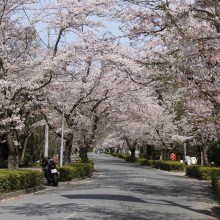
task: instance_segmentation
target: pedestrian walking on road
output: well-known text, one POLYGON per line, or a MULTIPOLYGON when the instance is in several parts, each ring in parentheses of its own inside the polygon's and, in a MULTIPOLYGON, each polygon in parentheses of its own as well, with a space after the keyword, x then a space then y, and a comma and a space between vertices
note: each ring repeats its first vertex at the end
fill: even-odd
POLYGON ((191 165, 191 159, 190 155, 187 154, 185 158, 185 161, 186 165, 191 165))
POLYGON ((197 164, 197 160, 196 157, 191 157, 191 163, 192 165, 196 165, 197 164))

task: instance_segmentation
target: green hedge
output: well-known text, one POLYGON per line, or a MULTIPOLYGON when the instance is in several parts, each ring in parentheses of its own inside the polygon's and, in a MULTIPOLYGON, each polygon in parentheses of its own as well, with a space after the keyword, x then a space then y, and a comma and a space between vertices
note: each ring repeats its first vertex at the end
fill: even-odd
POLYGON ((111 153, 112 156, 117 157, 123 159, 124 159, 128 156, 131 156, 129 154, 121 153, 111 153))
POLYGON ((111 153, 112 156, 117 157, 123 159, 128 162, 135 163, 137 159, 136 157, 131 157, 130 154, 120 153, 111 153))
POLYGON ((136 163, 142 166, 152 166, 153 168, 153 162, 155 161, 151 160, 148 160, 144 158, 137 158, 136 161, 136 163))
POLYGON ((124 157, 125 161, 133 163, 135 163, 137 159, 136 157, 132 157, 129 155, 127 155, 124 157))
POLYGON ((77 173, 77 169, 75 167, 67 166, 62 166, 64 167, 60 167, 58 168, 59 176, 59 181, 70 181, 70 180, 78 178, 77 174, 75 173, 77 173))
POLYGON ((131 156, 129 154, 121 153, 117 153, 117 157, 122 158, 120 159, 125 159, 127 156, 131 156))
POLYGON ((143 166, 147 166, 148 164, 148 160, 144 158, 137 158, 135 162, 136 163, 139 165, 143 166))
POLYGON ((43 174, 41 171, 29 170, 0 170, 0 193, 7 192, 26 189, 29 188, 30 188, 41 185, 43 182, 43 174))
POLYGON ((200 180, 211 180, 212 173, 215 171, 216 171, 220 170, 220 168, 212 167, 203 166, 199 165, 190 165, 192 166, 187 166, 186 171, 186 175, 190 177, 196 178, 200 180))
POLYGON ((213 190, 215 195, 216 199, 220 205, 220 168, 218 169, 216 169, 212 171, 211 176, 213 190))
POLYGON ((156 160, 152 162, 153 167, 154 167, 158 169, 169 171, 179 171, 184 172, 185 170, 186 165, 183 163, 181 163, 177 161, 168 161, 156 160))
MULTIPOLYGON (((14 191, 21 190, 34 187, 43 184, 44 179, 44 175, 42 171, 30 170, 11 170, 3 169, 1 170, 0 171, 0 193, 2 193, 14 191)), ((57 168, 59 172, 59 181, 69 181, 73 179, 82 179, 85 177, 91 177, 93 173, 94 168, 94 164, 92 160, 87 163, 83 163, 79 162, 66 166, 57 168)))
POLYGON ((82 179, 86 177, 91 177, 93 173, 94 168, 94 164, 93 161, 90 161, 87 163, 76 162, 70 165, 65 166, 61 167, 58 167, 59 175, 59 181, 69 181, 75 179, 82 179))
POLYGON ((151 166, 158 169, 169 171, 179 171, 184 172, 186 168, 186 165, 177 161, 170 161, 152 160, 148 160, 144 158, 138 158, 129 156, 131 155, 125 154, 123 154, 115 153, 111 155, 117 157, 118 157, 123 159, 128 162, 135 163, 136 163, 142 166, 151 166))

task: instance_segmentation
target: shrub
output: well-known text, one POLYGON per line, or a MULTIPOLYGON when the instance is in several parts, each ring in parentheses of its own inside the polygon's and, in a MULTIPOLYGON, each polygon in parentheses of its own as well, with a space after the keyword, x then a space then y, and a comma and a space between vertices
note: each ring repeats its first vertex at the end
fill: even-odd
POLYGON ((186 174, 187 176, 195 178, 201 180, 211 180, 211 176, 213 172, 213 171, 218 170, 220 170, 220 168, 212 167, 203 166, 199 165, 190 165, 192 166, 187 166, 186 169, 186 174))
POLYGON ((43 180, 43 176, 42 172, 34 170, 0 170, 0 192, 7 192, 25 189, 37 186, 42 184, 43 180))
POLYGON ((136 163, 142 166, 147 166, 148 162, 148 160, 143 158, 137 158, 136 161, 136 163))
POLYGON ((124 153, 107 153, 105 154, 110 154, 115 157, 117 157, 123 159, 124 159, 128 156, 130 156, 130 154, 124 153))
POLYGON ((4 192, 8 192, 12 190, 11 188, 11 184, 10 177, 7 173, 0 173, 0 192, 2 193, 4 192))
POLYGON ((169 171, 179 171, 184 172, 185 170, 185 164, 183 163, 181 163, 177 161, 168 161, 156 160, 158 161, 154 161, 152 162, 153 166, 154 167, 158 169, 169 171))
POLYGON ((128 155, 129 157, 129 154, 121 153, 117 153, 117 157, 122 158, 120 159, 125 159, 128 155))
POLYGON ((148 160, 148 162, 147 166, 155 167, 154 166, 154 160, 148 160))
POLYGON ((89 177, 91 176, 93 172, 94 166, 92 163, 75 163, 71 165, 72 167, 76 168, 77 176, 80 178, 89 177))
POLYGON ((67 166, 62 166, 64 167, 60 167, 58 168, 59 174, 59 181, 69 181, 75 178, 79 178, 78 177, 76 173, 78 173, 75 171, 77 171, 75 167, 67 166))
POLYGON ((136 157, 131 157, 130 155, 126 155, 124 159, 125 159, 125 161, 133 163, 135 163, 137 159, 136 157))
POLYGON ((69 181, 75 179, 82 179, 85 177, 91 177, 93 173, 94 167, 94 163, 90 159, 88 163, 83 163, 79 162, 73 163, 73 164, 61 167, 58 168, 59 174, 59 180, 62 181, 69 181))
POLYGON ((212 171, 211 176, 212 181, 212 185, 216 200, 217 200, 219 204, 220 202, 220 168, 218 169, 216 169, 212 171))
POLYGON ((128 162, 135 163, 136 163, 142 166, 151 166, 156 168, 159 169, 170 171, 179 171, 184 172, 185 170, 185 165, 186 164, 175 161, 170 161, 152 160, 148 160, 144 158, 140 158, 132 157, 128 154, 113 153, 115 154, 111 154, 116 157, 116 156, 123 159, 128 162))
POLYGON ((136 163, 142 166, 152 166, 153 168, 153 160, 148 160, 144 158, 137 158, 136 161, 136 163))

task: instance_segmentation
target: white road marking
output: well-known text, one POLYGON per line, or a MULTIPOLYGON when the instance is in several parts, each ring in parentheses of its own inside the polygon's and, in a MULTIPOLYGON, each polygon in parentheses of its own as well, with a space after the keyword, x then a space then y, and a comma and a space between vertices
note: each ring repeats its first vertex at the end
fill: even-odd
POLYGON ((62 220, 66 220, 76 215, 76 213, 74 213, 65 218, 62 220))

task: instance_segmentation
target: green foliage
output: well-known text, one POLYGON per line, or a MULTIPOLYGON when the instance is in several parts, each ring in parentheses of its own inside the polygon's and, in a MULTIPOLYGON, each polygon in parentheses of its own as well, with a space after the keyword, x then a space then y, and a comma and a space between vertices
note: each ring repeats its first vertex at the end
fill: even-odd
POLYGON ((158 169, 169 171, 179 171, 184 172, 185 170, 186 165, 183 163, 182 163, 175 161, 167 161, 157 160, 152 162, 153 166, 154 167, 158 169))
POLYGON ((136 163, 142 166, 147 166, 154 167, 154 160, 150 160, 143 158, 137 158, 135 162, 136 163))
POLYGON ((130 155, 126 155, 128 156, 125 156, 124 160, 125 158, 125 161, 133 163, 135 163, 137 159, 136 157, 131 157, 130 155))
POLYGON ((94 164, 90 162, 88 163, 75 163, 71 165, 72 167, 76 168, 76 170, 78 178, 81 178, 93 176, 92 175, 94 167, 94 164))
POLYGON ((4 160, 0 158, 0 168, 7 168, 8 166, 8 161, 6 160, 4 160))
POLYGON ((128 156, 131 156, 129 154, 121 153, 112 153, 111 155, 115 157, 117 157, 123 159, 124 159, 128 156))
POLYGON ((148 160, 147 165, 148 166, 154 167, 154 160, 148 160))
POLYGON ((6 142, 2 143, 0 143, 0 168, 7 168, 8 166, 8 161, 7 161, 9 153, 8 147, 6 142))
POLYGON ((70 180, 78 178, 77 173, 77 169, 75 167, 67 166, 62 166, 64 167, 60 167, 58 168, 59 174, 59 181, 70 181, 70 180))
POLYGON ((6 173, 0 173, 0 191, 1 193, 6 192, 12 191, 11 183, 12 183, 10 180, 10 176, 6 173))
POLYGON ((135 157, 131 157, 130 154, 120 153, 111 153, 112 156, 120 158, 126 160, 124 161, 135 163, 137 158, 135 157))
POLYGON ((0 192, 7 192, 25 189, 37 186, 42 184, 43 180, 43 177, 42 172, 38 171, 30 170, 8 170, 4 169, 6 170, 0 170, 0 192))
POLYGON ((210 162, 214 162, 215 166, 220 166, 220 143, 218 142, 211 142, 209 146, 208 155, 209 160, 210 162))
POLYGON ((139 147, 138 146, 139 152, 139 157, 142 158, 148 159, 152 158, 156 156, 157 158, 158 151, 157 153, 157 149, 155 149, 155 147, 151 145, 144 145, 139 147))
POLYGON ((212 167, 203 166, 199 165, 190 165, 192 166, 187 166, 186 169, 186 174, 187 176, 195 178, 201 180, 211 180, 212 173, 216 170, 220 170, 220 168, 212 167))
POLYGON ((152 166, 153 168, 153 160, 148 160, 144 158, 137 158, 136 163, 142 166, 152 166))
POLYGON ((94 164, 93 161, 89 160, 89 162, 87 163, 76 162, 76 163, 69 165, 61 167, 58 168, 59 174, 59 181, 69 181, 75 179, 82 179, 86 177, 91 177, 93 173, 94 168, 94 164))
POLYGON ((175 161, 170 161, 152 160, 148 160, 144 158, 140 158, 132 157, 130 155, 116 154, 116 153, 111 155, 119 157, 121 158, 128 162, 135 163, 136 163, 142 166, 150 166, 154 167, 158 169, 170 171, 179 171, 184 172, 185 170, 186 165, 183 163, 182 163, 175 161))
POLYGON ((136 163, 142 166, 149 166, 153 167, 154 165, 154 160, 150 160, 143 158, 137 158, 135 162, 136 163))
POLYGON ((144 158, 137 158, 136 162, 134 162, 142 166, 147 166, 147 164, 148 160, 144 158))
MULTIPOLYGON (((43 156, 43 152, 42 145, 43 147, 42 140, 44 140, 45 132, 45 127, 43 126, 41 127, 36 127, 33 131, 31 135, 28 139, 27 146, 25 153, 24 162, 23 160, 21 165, 20 163, 20 167, 28 167, 33 166, 36 162, 36 161, 40 160, 41 156, 43 156)), ((53 155, 58 153, 59 149, 60 140, 59 139, 53 132, 49 132, 49 156, 53 157, 53 155)), ((24 135, 20 137, 21 141, 21 146, 25 145, 24 144, 25 135, 24 135)), ((20 155, 22 150, 23 149, 20 149, 20 155)), ((39 117, 38 121, 40 119, 39 117)), ((30 122, 31 121, 27 122, 30 123, 30 122)))
POLYGON ((220 168, 217 170, 213 170, 211 174, 212 185, 216 200, 217 200, 220 205, 220 168))

